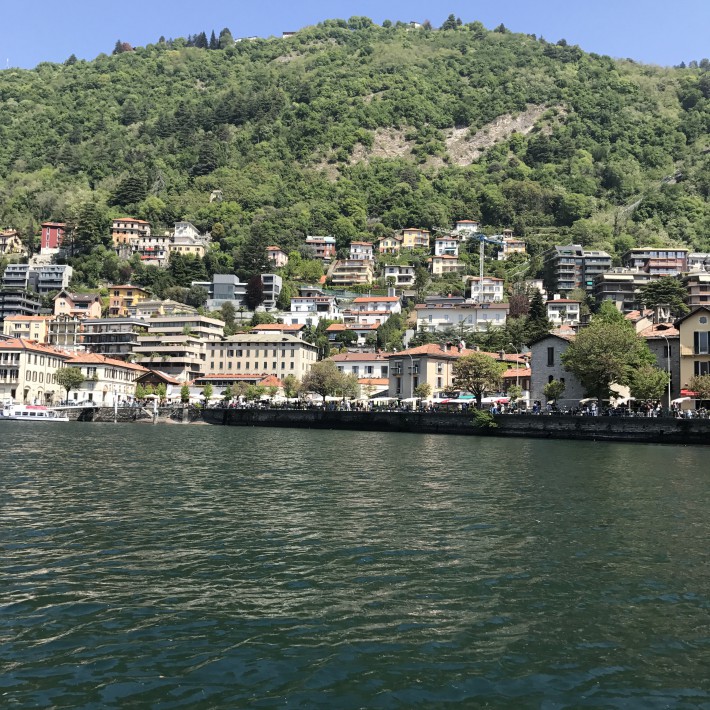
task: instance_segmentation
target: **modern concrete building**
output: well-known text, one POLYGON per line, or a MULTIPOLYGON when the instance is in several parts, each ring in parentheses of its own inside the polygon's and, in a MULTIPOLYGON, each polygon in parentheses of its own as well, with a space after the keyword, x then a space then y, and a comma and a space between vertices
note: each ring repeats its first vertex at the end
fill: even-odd
POLYGON ((268 310, 272 310, 276 308, 276 304, 282 288, 282 279, 279 275, 267 273, 261 275, 263 290, 263 299, 262 306, 268 310))
POLYGON ((37 294, 31 291, 19 289, 8 289, 2 288, 0 291, 0 324, 7 316, 26 316, 39 315, 41 308, 41 300, 37 294))
POLYGON ((135 318, 118 318, 88 319, 83 321, 83 333, 81 341, 87 351, 100 354, 119 359, 126 359, 133 354, 133 350, 138 344, 138 336, 148 331, 146 322, 135 318))
POLYGON ((386 283, 389 278, 395 278, 395 287, 413 287, 416 279, 415 267, 410 265, 384 265, 383 275, 386 283))
POLYGON ((549 261, 548 276, 550 290, 554 292, 568 292, 576 288, 581 288, 591 293, 594 286, 594 281, 597 276, 611 269, 612 261, 610 254, 600 250, 585 250, 582 246, 572 244, 565 246, 555 246, 555 250, 549 261))
POLYGON ((581 301, 556 297, 546 303, 548 320, 549 319, 554 327, 579 325, 581 321, 581 301))
POLYGON ((635 268, 650 274, 661 276, 676 276, 688 271, 688 249, 673 247, 669 248, 649 247, 632 249, 625 253, 622 258, 623 265, 630 268, 635 268))
POLYGON ((706 272, 690 273, 683 277, 683 283, 688 293, 686 302, 689 307, 693 308, 701 306, 705 306, 710 307, 710 273, 706 272))
POLYGON ((148 328, 145 334, 138 335, 138 343, 133 350, 136 362, 150 369, 157 369, 181 381, 192 380, 207 371, 207 348, 210 343, 220 340, 224 335, 224 321, 197 315, 173 315, 153 318, 142 323, 148 328))
POLYGON ((501 302, 505 301, 504 281, 503 279, 488 276, 484 276, 482 283, 480 277, 476 276, 468 276, 466 283, 466 292, 468 297, 473 301, 483 303, 501 302))

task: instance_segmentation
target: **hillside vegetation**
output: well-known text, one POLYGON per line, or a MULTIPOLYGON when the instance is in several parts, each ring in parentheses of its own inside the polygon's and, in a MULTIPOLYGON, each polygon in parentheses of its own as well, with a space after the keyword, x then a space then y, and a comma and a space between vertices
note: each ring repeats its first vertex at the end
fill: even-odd
POLYGON ((304 28, 292 38, 243 41, 218 50, 191 47, 182 39, 61 65, 45 63, 30 71, 0 70, 0 223, 31 233, 47 218, 96 226, 95 246, 108 236, 108 218, 126 214, 149 220, 157 232, 183 218, 212 233, 220 249, 208 262, 207 271, 237 268, 242 255, 273 242, 290 252, 303 243, 306 234, 334 234, 342 248, 353 238, 375 238, 405 227, 448 227, 457 219, 477 219, 492 229, 511 227, 539 252, 553 243, 579 242, 619 253, 634 245, 675 243, 710 251, 710 72, 705 68, 667 69, 585 53, 577 47, 471 23, 447 30, 411 29, 404 25, 375 26, 365 17, 304 28), (221 190, 223 199, 210 202, 212 190, 221 190))

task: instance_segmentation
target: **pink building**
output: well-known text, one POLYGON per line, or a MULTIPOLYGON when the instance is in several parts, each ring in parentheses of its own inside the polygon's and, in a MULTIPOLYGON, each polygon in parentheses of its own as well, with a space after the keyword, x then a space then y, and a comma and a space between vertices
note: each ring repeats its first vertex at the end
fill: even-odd
POLYGON ((275 268, 281 268, 286 266, 288 262, 288 256, 279 246, 269 246, 266 250, 268 259, 269 259, 275 268))

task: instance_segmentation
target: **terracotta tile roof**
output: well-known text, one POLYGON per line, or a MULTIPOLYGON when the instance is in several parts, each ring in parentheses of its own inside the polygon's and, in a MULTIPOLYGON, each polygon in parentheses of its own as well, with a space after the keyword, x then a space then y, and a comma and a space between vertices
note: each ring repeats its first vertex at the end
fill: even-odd
POLYGON ((278 246, 269 246, 265 249, 268 251, 282 251, 280 247, 278 246))
POLYGON ((150 224, 147 221, 135 218, 129 217, 120 217, 122 218, 117 218, 112 221, 115 222, 130 222, 142 224, 150 224))
POLYGON ((375 353, 371 352, 346 352, 329 357, 328 359, 337 362, 354 362, 377 361, 386 361, 386 358, 384 354, 380 352, 375 353))
POLYGON ((267 387, 282 387, 283 383, 277 376, 273 375, 269 375, 259 382, 260 385, 267 387))
POLYGON ((389 382, 388 378, 358 378, 358 382, 360 385, 371 386, 380 386, 384 387, 388 386, 389 382))
POLYGON ((527 368, 510 368, 504 372, 502 376, 504 378, 509 378, 513 379, 527 377, 531 377, 531 369, 527 368))
POLYGON ((58 357, 71 358, 72 354, 54 348, 49 346, 38 343, 35 341, 22 338, 11 338, 7 340, 0 340, 0 349, 9 350, 25 350, 54 356, 58 357))
POLYGON ((672 323, 660 323, 658 324, 654 324, 640 331, 639 333, 640 337, 649 338, 675 337, 679 337, 679 331, 672 323))
POLYGON ((330 324, 326 329, 326 332, 338 332, 348 330, 348 326, 344 324, 340 323, 330 324))
MULTIPOLYGON (((500 353, 494 353, 474 350, 466 348, 462 349, 456 346, 449 346, 445 349, 440 345, 435 343, 433 344, 428 344, 392 353, 386 355, 389 359, 404 356, 426 356, 453 359, 457 359, 462 356, 470 355, 478 352, 494 359, 500 362, 500 353)), ((523 355, 511 354, 506 353, 503 357, 503 362, 521 363, 525 362, 523 355)))
POLYGON ((5 322, 17 322, 40 321, 46 321, 50 320, 53 316, 25 316, 20 315, 16 316, 9 316, 5 318, 5 322))
POLYGON ((143 372, 148 372, 148 369, 140 365, 126 361, 111 358, 95 353, 80 353, 71 357, 68 365, 83 364, 100 364, 143 372))

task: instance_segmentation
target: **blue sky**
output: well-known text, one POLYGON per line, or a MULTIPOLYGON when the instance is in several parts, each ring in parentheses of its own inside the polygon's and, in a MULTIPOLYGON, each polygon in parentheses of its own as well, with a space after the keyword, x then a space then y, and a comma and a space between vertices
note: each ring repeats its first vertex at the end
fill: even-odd
POLYGON ((330 18, 364 15, 379 23, 386 19, 407 21, 428 19, 438 27, 450 12, 467 22, 479 20, 490 30, 502 22, 513 31, 540 34, 551 42, 563 38, 587 51, 619 57, 629 57, 643 62, 669 65, 710 56, 710 0, 571 0, 449 0, 445 3, 417 0, 351 0, 263 0, 251 3, 234 0, 123 0, 116 2, 101 0, 0 0, 0 66, 31 68, 42 61, 61 62, 73 53, 83 59, 91 59, 101 52, 110 53, 118 38, 137 46, 155 42, 160 36, 175 37, 229 27, 235 37, 276 35, 330 18))

